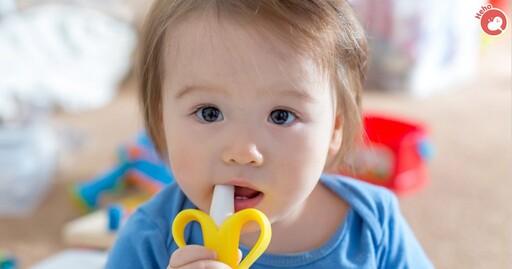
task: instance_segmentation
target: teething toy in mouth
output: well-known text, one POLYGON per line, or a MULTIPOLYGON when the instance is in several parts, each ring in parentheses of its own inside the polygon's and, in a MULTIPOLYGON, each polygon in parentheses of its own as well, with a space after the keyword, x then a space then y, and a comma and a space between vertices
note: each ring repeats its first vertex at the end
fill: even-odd
POLYGON ((245 269, 250 267, 269 245, 271 238, 271 227, 267 217, 260 211, 252 207, 259 203, 263 197, 263 193, 251 189, 246 187, 236 187, 232 185, 216 185, 214 189, 210 211, 210 216, 199 210, 193 209, 188 209, 184 210, 177 215, 173 223, 172 234, 175 241, 179 247, 185 246, 184 234, 185 228, 189 222, 196 221, 201 225, 205 247, 216 251, 218 255, 217 259, 233 268, 245 269), (244 259, 238 265, 238 248, 241 230, 246 223, 254 221, 259 225, 261 230, 259 239, 244 259))

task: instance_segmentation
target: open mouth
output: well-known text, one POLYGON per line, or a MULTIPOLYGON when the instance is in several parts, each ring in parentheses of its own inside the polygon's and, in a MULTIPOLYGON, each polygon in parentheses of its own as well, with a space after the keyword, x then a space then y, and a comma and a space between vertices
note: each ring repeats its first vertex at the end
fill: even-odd
POLYGON ((261 201, 263 197, 263 193, 259 191, 250 188, 238 186, 235 186, 234 201, 235 212, 248 208, 253 208, 257 206, 261 201))

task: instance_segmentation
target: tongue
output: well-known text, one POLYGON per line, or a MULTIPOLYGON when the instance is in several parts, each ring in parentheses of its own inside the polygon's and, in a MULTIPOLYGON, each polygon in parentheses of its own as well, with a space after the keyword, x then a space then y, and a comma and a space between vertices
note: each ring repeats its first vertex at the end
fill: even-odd
POLYGON ((238 196, 250 198, 252 198, 256 197, 259 193, 258 191, 248 188, 244 187, 237 187, 239 186, 235 187, 235 197, 238 196))

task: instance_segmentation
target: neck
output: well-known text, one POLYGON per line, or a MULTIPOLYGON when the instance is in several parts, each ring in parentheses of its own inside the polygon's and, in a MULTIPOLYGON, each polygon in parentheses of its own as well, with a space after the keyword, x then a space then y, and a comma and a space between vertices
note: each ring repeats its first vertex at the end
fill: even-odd
MULTIPOLYGON (((344 201, 321 183, 319 182, 311 194, 302 205, 284 218, 272 224, 272 239, 270 244, 266 251, 268 253, 280 254, 289 253, 297 253, 311 250, 319 247, 326 243, 339 226, 343 221, 348 207, 344 201)), ((259 237, 259 232, 255 232, 242 235, 240 239, 241 243, 247 246, 253 246, 259 237)))

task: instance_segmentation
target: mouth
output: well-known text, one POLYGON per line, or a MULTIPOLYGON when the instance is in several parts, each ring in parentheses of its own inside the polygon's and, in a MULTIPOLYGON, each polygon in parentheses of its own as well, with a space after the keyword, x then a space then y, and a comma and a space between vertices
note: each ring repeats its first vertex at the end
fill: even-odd
POLYGON ((253 208, 257 206, 261 201, 263 198, 264 194, 261 192, 251 188, 247 187, 237 186, 235 184, 234 201, 234 208, 235 212, 241 211, 241 210, 249 208, 253 208))

